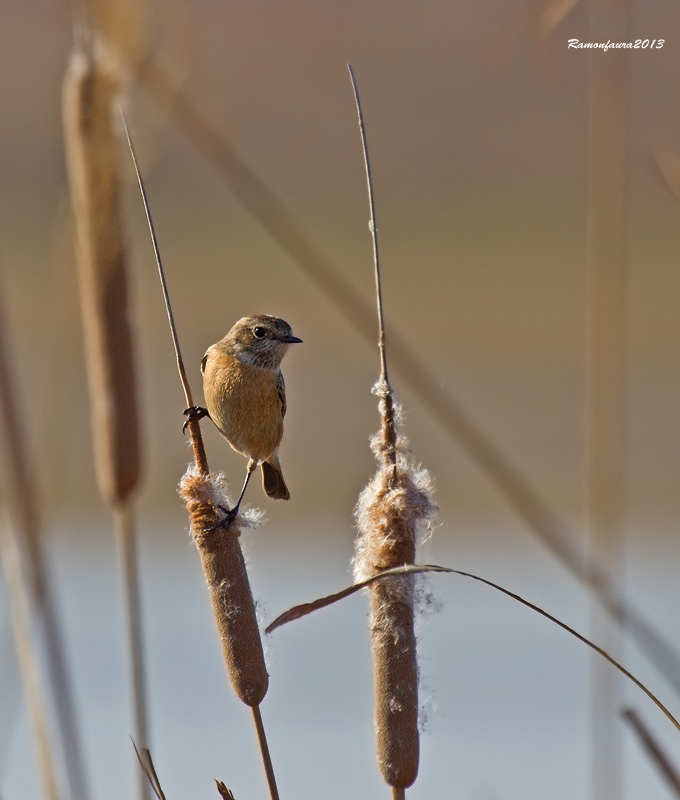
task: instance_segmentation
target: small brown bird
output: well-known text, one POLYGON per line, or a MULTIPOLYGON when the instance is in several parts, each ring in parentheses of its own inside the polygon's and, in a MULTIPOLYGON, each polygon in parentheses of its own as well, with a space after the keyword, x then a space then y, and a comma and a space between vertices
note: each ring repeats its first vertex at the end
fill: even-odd
POLYGON ((280 364, 290 344, 303 341, 293 335, 290 325, 282 319, 267 315, 240 318, 222 340, 209 347, 201 363, 204 393, 207 409, 196 407, 185 412, 191 418, 210 417, 233 449, 249 458, 246 478, 237 504, 228 514, 231 519, 236 515, 253 470, 260 464, 262 471, 264 492, 271 498, 288 500, 290 496, 282 475, 278 452, 283 433, 283 422, 286 411, 285 383, 280 370, 280 364))

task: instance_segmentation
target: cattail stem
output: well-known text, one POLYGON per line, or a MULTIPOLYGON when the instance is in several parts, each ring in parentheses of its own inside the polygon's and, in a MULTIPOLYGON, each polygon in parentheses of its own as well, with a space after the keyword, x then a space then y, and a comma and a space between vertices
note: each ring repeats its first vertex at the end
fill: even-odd
POLYGON ((257 733, 259 746, 262 754, 271 800, 279 800, 278 788, 276 784, 274 771, 270 756, 263 723, 259 706, 253 706, 252 711, 257 733))
MULTIPOLYGON (((123 123, 130 152, 142 199, 153 247, 158 272, 175 353, 177 366, 187 408, 194 407, 193 398, 182 356, 164 271, 149 205, 131 136, 125 118, 121 113, 123 123)), ((201 432, 199 421, 191 418, 188 425, 196 463, 200 474, 206 477, 209 473, 209 469, 201 432)))
MULTIPOLYGON (((114 506, 114 525, 116 533, 125 606, 126 630, 128 638, 128 667, 132 692, 132 700, 134 740, 144 749, 149 739, 145 677, 142 625, 142 614, 139 589, 139 576, 133 516, 130 501, 114 506)), ((149 789, 145 774, 140 774, 140 797, 148 797, 149 789)))
POLYGON ((393 800, 405 800, 406 794, 405 788, 399 787, 393 787, 393 800))
POLYGON ((362 144, 367 183, 370 214, 369 229, 372 235, 375 283, 379 329, 379 345, 381 364, 381 380, 389 387, 385 346, 385 330, 383 314, 382 297, 379 262, 378 233, 375 214, 375 208, 372 181, 366 136, 358 90, 351 66, 347 65, 354 95, 362 144))

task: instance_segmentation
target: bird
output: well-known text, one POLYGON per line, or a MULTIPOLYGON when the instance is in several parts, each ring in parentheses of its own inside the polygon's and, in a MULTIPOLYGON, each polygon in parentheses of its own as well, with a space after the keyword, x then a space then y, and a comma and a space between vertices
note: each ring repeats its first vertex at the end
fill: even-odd
MULTIPOLYGON (((257 466, 261 466, 264 492, 272 499, 289 500, 290 494, 283 477, 278 452, 283 434, 283 423, 287 408, 285 385, 280 365, 290 345, 303 342, 293 334, 291 326, 285 320, 269 315, 257 315, 240 318, 222 339, 208 348, 201 362, 201 369, 206 408, 195 406, 186 410, 187 421, 209 416, 234 450, 249 458, 246 476, 240 496, 233 510, 223 509, 230 521, 236 516, 251 476, 257 466)), ((224 525, 227 519, 217 524, 224 525)))

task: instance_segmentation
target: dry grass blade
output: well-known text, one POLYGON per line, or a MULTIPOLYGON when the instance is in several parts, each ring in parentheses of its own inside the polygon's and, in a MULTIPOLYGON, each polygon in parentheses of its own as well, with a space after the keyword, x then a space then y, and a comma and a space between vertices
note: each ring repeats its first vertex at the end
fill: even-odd
POLYGON ((164 793, 161 787, 159 779, 154 766, 149 748, 143 748, 139 750, 134 740, 132 742, 141 768, 147 780, 158 800, 166 800, 164 793))
POLYGON ((223 782, 215 780, 216 786, 222 800, 236 800, 233 794, 227 787, 223 782))
POLYGON ((669 788, 676 797, 680 797, 680 774, 670 759, 661 747, 651 732, 644 723, 637 712, 632 709, 627 709, 622 712, 623 718, 628 722, 635 732, 646 753, 666 782, 669 788))
MULTIPOLYGON (((264 729, 258 707, 268 690, 268 677, 254 603, 239 538, 242 529, 255 526, 259 521, 259 513, 241 511, 227 526, 215 527, 220 521, 223 508, 232 508, 226 493, 224 476, 210 474, 198 419, 189 418, 189 427, 196 464, 190 466, 181 481, 180 492, 189 514, 193 539, 197 547, 210 592, 213 610, 222 646, 224 659, 232 686, 239 699, 252 709, 263 764, 272 800, 278 800, 278 792, 264 729)), ((148 223, 172 336, 180 379, 188 406, 193 406, 192 395, 182 358, 163 267, 146 194, 128 126, 123 118, 129 147, 148 223)))
MULTIPOLYGON (((511 508, 559 562, 578 580, 592 591, 613 619, 626 628, 631 636, 660 672, 680 691, 680 655, 658 631, 621 597, 616 595, 599 566, 589 561, 576 543, 577 538, 563 523, 512 461, 490 440, 450 394, 444 389, 440 378, 396 331, 386 326, 392 346, 391 364, 440 425, 482 470, 505 498, 511 508)), ((247 165, 222 134, 205 119, 184 93, 177 93, 163 72, 149 61, 139 76, 149 93, 165 106, 172 101, 172 113, 176 124, 195 147, 212 165, 228 187, 242 204, 371 346, 375 343, 375 318, 370 303, 343 278, 341 269, 327 257, 304 231, 290 210, 247 165)))
POLYGON ((661 701, 638 679, 604 650, 569 626, 540 607, 495 583, 477 575, 464 571, 437 565, 409 565, 386 570, 354 584, 335 594, 290 609, 275 619, 265 630, 268 635, 283 625, 307 615, 314 611, 328 606, 365 588, 378 581, 404 575, 423 573, 449 573, 472 579, 490 587, 526 606, 557 625, 596 652, 616 668, 646 694, 671 722, 678 731, 680 731, 680 723, 661 701))

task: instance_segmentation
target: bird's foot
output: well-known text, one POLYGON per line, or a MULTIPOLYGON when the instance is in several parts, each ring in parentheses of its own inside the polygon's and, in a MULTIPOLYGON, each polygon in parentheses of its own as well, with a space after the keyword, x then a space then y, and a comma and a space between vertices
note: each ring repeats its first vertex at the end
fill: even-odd
POLYGON ((183 425, 182 432, 185 433, 187 428, 191 421, 195 420, 199 420, 205 417, 211 418, 207 409, 199 406, 191 406, 184 411, 183 413, 187 418, 183 425))
POLYGON ((212 532, 220 528, 228 529, 231 525, 238 514, 239 506, 237 505, 231 510, 220 505, 215 507, 220 511, 224 513, 224 517, 211 526, 203 529, 204 533, 212 532))

